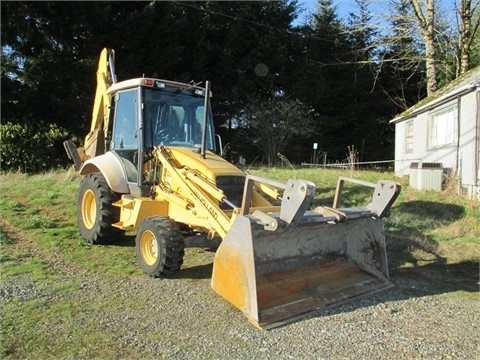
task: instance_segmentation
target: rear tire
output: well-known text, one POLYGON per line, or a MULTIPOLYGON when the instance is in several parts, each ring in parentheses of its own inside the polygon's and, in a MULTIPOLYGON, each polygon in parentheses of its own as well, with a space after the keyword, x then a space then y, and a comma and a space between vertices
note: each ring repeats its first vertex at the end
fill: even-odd
POLYGON ((155 216, 145 219, 141 224, 137 233, 135 242, 136 248, 137 261, 147 275, 153 277, 167 277, 179 270, 183 262, 184 250, 184 243, 183 236, 176 222, 167 217, 155 216))
POLYGON ((114 206, 111 204, 120 199, 120 195, 112 191, 109 187, 107 182, 101 173, 94 173, 84 177, 81 183, 77 199, 77 220, 80 231, 83 237, 88 244, 105 244, 110 243, 123 235, 123 231, 111 225, 119 220, 120 212, 120 208, 114 206))

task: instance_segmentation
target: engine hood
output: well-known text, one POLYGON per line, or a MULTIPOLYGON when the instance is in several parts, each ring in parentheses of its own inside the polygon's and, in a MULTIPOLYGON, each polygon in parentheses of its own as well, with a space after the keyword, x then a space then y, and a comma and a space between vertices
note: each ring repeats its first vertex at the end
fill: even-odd
POLYGON ((200 153, 191 148, 181 147, 164 147, 178 167, 187 167, 198 172, 205 177, 214 181, 219 176, 241 176, 245 177, 246 173, 221 157, 208 150, 205 159, 201 157, 200 153))

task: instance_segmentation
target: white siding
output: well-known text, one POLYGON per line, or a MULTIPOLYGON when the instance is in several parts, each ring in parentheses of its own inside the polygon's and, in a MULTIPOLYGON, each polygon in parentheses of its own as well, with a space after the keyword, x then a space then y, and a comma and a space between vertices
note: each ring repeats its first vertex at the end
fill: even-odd
POLYGON ((480 97, 477 92, 473 91, 464 95, 460 98, 434 109, 422 113, 411 119, 399 122, 395 126, 395 176, 410 176, 410 163, 415 162, 429 162, 442 163, 443 168, 447 168, 456 174, 460 175, 462 187, 467 188, 469 192, 476 191, 478 185, 480 168, 480 137, 480 122, 478 98, 480 97), (430 115, 447 107, 457 104, 459 121, 457 130, 457 143, 433 149, 428 149, 428 120, 430 115), (407 153, 406 144, 406 125, 413 120, 414 125, 414 143, 413 152, 407 153))
POLYGON ((471 92, 461 98, 461 102, 460 103, 462 120, 459 135, 460 144, 459 145, 459 160, 461 164, 461 175, 462 185, 467 186, 476 185, 477 177, 477 167, 476 160, 478 162, 477 146, 479 133, 477 120, 478 114, 478 104, 476 104, 476 92, 471 92))
POLYGON ((395 176, 409 176, 411 162, 440 163, 454 174, 459 176, 460 184, 459 191, 472 197, 480 199, 480 66, 466 76, 451 83, 448 91, 442 92, 430 99, 409 109, 412 113, 411 117, 403 115, 391 120, 395 125, 395 176), (407 142, 406 125, 413 121, 414 127, 413 152, 411 139, 407 140, 411 148, 407 149, 407 142), (456 106, 457 110, 452 113, 448 111, 448 106, 456 106), (429 132, 429 122, 433 130, 429 132), (450 120, 455 119, 455 113, 457 117, 457 122, 450 120))
MULTIPOLYGON (((396 133, 395 154, 395 174, 398 176, 408 176, 411 162, 428 162, 441 163, 444 168, 456 170, 457 146, 456 144, 451 145, 440 148, 428 149, 428 121, 430 114, 436 110, 434 108, 432 111, 422 113, 413 118, 414 124, 414 148, 412 153, 406 153, 406 144, 405 140, 406 134, 405 129, 407 121, 403 121, 396 124, 395 133, 396 133)), ((442 108, 456 104, 456 100, 442 107, 442 108)))

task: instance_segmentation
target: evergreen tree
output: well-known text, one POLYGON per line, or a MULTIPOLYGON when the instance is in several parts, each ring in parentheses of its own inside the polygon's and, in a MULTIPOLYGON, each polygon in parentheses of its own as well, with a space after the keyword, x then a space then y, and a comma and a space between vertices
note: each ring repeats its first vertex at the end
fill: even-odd
POLYGON ((381 91, 376 74, 379 70, 379 62, 377 46, 379 39, 378 31, 372 21, 372 16, 368 7, 369 0, 355 0, 357 8, 355 13, 350 13, 348 27, 348 39, 351 50, 351 58, 350 65, 347 69, 351 75, 351 89, 346 96, 346 108, 348 112, 348 126, 350 130, 350 142, 358 151, 358 156, 360 161, 388 159, 391 155, 391 143, 385 142, 385 133, 388 129, 388 106, 381 91))
POLYGON ((321 0, 318 4, 317 11, 313 16, 312 23, 303 29, 304 43, 304 52, 302 56, 304 63, 295 85, 294 94, 306 103, 311 105, 316 111, 315 131, 309 143, 320 143, 321 151, 325 151, 333 158, 339 159, 344 155, 346 147, 351 141, 345 141, 345 135, 349 134, 348 123, 348 116, 344 109, 345 97, 349 92, 352 79, 348 71, 350 56, 350 50, 348 42, 346 29, 339 17, 336 9, 331 0, 321 0))

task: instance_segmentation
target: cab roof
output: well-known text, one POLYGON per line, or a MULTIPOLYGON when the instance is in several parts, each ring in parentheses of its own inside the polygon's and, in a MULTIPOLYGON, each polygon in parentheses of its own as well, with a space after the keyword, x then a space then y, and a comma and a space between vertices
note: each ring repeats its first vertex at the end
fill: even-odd
POLYGON ((113 84, 107 89, 107 93, 111 94, 117 91, 135 87, 142 86, 154 88, 163 88, 168 87, 181 88, 200 91, 203 93, 205 89, 196 85, 195 85, 167 80, 152 78, 136 78, 122 81, 113 84))

